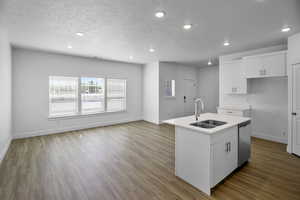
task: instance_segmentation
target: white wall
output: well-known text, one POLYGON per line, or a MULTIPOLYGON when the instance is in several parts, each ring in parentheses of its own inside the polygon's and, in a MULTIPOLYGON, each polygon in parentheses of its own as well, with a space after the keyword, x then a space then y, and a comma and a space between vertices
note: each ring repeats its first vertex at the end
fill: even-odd
POLYGON ((252 107, 251 116, 252 114, 253 131, 253 135, 262 138, 274 140, 280 142, 287 143, 288 123, 288 90, 287 77, 275 77, 269 78, 248 79, 248 89, 249 95, 247 96, 248 102, 252 107))
MULTIPOLYGON (((253 110, 252 121, 253 134, 258 137, 275 141, 285 143, 287 143, 287 139, 288 123, 287 119, 288 107, 287 108, 288 100, 288 91, 287 87, 288 81, 286 77, 281 78, 277 78, 268 78, 248 80, 248 88, 249 90, 247 95, 231 95, 223 94, 223 90, 221 81, 219 84, 220 90, 219 96, 219 100, 220 106, 225 105, 251 105, 253 110)), ((228 61, 246 56, 271 52, 275 51, 286 50, 286 45, 275 46, 251 51, 236 53, 236 54, 221 56, 220 59, 220 68, 224 61, 228 61)))
POLYGON ((298 33, 288 38, 288 63, 291 64, 300 63, 300 52, 299 54, 300 46, 300 33, 298 33))
MULTIPOLYGON (((159 104, 160 102, 159 109, 160 107, 159 114, 159 118, 160 122, 172 118, 179 117, 184 115, 184 107, 183 96, 185 95, 184 80, 187 79, 194 80, 197 84, 197 76, 198 68, 189 66, 181 65, 183 64, 164 62, 159 62, 159 69, 160 97, 159 104), (164 94, 164 82, 167 80, 175 80, 175 98, 165 97, 164 94)), ((197 90, 195 90, 195 98, 197 95, 197 90)))
POLYGON ((154 62, 156 63, 151 63, 143 65, 143 119, 146 121, 153 122, 151 123, 159 124, 159 62, 154 62))
POLYGON ((3 158, 9 146, 11 139, 11 50, 7 35, 6 30, 5 31, 1 25, 0 28, 0 96, 1 94, 0 101, 0 163, 3 158))
POLYGON ((219 66, 208 66, 210 67, 205 67, 199 68, 198 73, 198 95, 203 99, 205 106, 205 112, 211 112, 216 113, 217 111, 217 107, 219 103, 219 66))
POLYGON ((142 103, 142 67, 138 65, 118 62, 106 61, 96 59, 72 56, 50 53, 19 48, 12 48, 13 80, 13 131, 14 137, 23 137, 48 134, 65 131, 98 126, 137 120, 141 119, 142 103), (68 118, 48 119, 48 77, 53 75, 60 76, 78 76, 124 78, 127 79, 127 111, 118 113, 108 113, 68 118))

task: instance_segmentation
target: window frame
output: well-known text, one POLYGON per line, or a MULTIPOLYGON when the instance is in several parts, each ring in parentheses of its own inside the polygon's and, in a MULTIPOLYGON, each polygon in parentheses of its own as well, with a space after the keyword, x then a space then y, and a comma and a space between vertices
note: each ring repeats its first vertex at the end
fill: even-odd
POLYGON ((72 76, 60 76, 54 75, 52 76, 48 76, 48 116, 49 118, 66 117, 75 116, 79 114, 80 113, 79 106, 79 101, 78 96, 79 90, 78 92, 79 87, 78 77, 72 76), (72 78, 77 80, 77 88, 76 92, 78 93, 75 94, 76 98, 76 112, 72 113, 73 114, 60 114, 62 115, 56 114, 51 114, 51 106, 50 102, 51 104, 50 91, 51 90, 50 83, 50 78, 53 77, 57 77, 72 78))
POLYGON ((79 85, 78 83, 79 91, 78 106, 79 114, 82 115, 90 115, 104 113, 106 112, 106 100, 107 102, 106 93, 107 87, 106 82, 106 78, 105 76, 101 77, 94 77, 84 76, 80 76, 79 79, 79 85), (103 79, 104 81, 104 109, 103 111, 89 112, 91 113, 87 112, 87 113, 82 112, 82 102, 81 87, 82 83, 81 85, 81 79, 83 78, 90 78, 103 79))
POLYGON ((163 94, 164 92, 164 98, 167 99, 176 99, 176 94, 177 96, 176 89, 176 80, 174 79, 167 79, 169 80, 165 80, 163 83, 164 89, 163 94), (169 95, 166 95, 166 91, 164 91, 168 88, 171 89, 171 95, 167 96, 169 95), (171 87, 167 87, 168 84, 170 84, 169 86, 171 87), (173 84, 174 82, 174 86, 173 84), (172 87, 173 86, 175 87, 172 87))
POLYGON ((120 77, 100 76, 75 76, 55 75, 49 75, 48 78, 48 119, 67 118, 78 118, 91 116, 96 115, 100 115, 112 113, 118 113, 127 112, 127 97, 128 97, 127 93, 128 89, 127 88, 128 84, 128 80, 129 79, 120 77), (50 113, 50 101, 51 103, 50 96, 50 77, 65 77, 76 78, 77 80, 77 112, 73 114, 52 115, 50 113), (82 104, 81 99, 82 101, 81 92, 81 78, 99 78, 104 79, 104 89, 105 87, 104 96, 104 111, 93 112, 89 113, 83 113, 82 110, 82 104), (125 109, 113 111, 108 111, 107 108, 107 99, 108 101, 107 92, 107 87, 108 89, 107 80, 109 79, 113 79, 124 80, 125 82, 125 97, 123 97, 125 100, 125 109))
POLYGON ((105 110, 107 113, 120 112, 125 112, 127 109, 127 84, 128 80, 124 78, 107 77, 106 77, 105 81, 106 79, 105 86, 106 84, 105 97, 106 101, 105 102, 105 110), (108 111, 107 109, 107 105, 108 99, 118 99, 116 98, 108 97, 107 94, 107 90, 108 92, 107 88, 108 84, 107 85, 107 80, 110 80, 108 79, 121 80, 125 81, 125 97, 123 97, 125 100, 125 109, 117 111, 108 111))

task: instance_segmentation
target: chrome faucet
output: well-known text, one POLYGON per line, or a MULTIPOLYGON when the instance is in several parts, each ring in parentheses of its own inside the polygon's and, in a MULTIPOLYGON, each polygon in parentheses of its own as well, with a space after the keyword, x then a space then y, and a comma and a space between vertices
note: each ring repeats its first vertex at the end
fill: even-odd
POLYGON ((201 98, 197 98, 197 100, 196 98, 194 102, 195 106, 195 114, 196 122, 200 116, 200 114, 201 113, 204 111, 204 103, 202 99, 201 98), (199 101, 201 104, 201 112, 200 113, 198 112, 199 108, 198 110, 198 105, 199 101))

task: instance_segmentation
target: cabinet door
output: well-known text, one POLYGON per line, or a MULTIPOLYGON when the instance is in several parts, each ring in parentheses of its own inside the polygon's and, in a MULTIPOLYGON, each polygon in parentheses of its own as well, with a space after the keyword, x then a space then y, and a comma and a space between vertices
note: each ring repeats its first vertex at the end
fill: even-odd
POLYGON ((227 148, 228 148, 225 142, 224 140, 224 142, 220 142, 213 145, 212 146, 212 160, 213 166, 212 177, 212 183, 211 187, 213 187, 221 181, 226 177, 226 163, 225 165, 227 154, 227 148))
POLYGON ((230 136, 231 137, 226 137, 221 141, 212 145, 212 165, 213 170, 212 175, 212 184, 211 186, 213 187, 221 181, 227 176, 235 169, 237 168, 238 157, 237 148, 237 133, 230 136))
POLYGON ((222 67, 223 67, 223 80, 224 86, 223 84, 224 93, 231 94, 246 94, 247 92, 247 80, 246 80, 242 66, 242 62, 240 61, 233 61, 229 63, 224 63, 222 67))
POLYGON ((244 58, 243 61, 243 66, 246 78, 254 78, 261 77, 263 74, 262 62, 261 57, 252 57, 248 58, 244 58))
POLYGON ((271 55, 267 55, 262 57, 263 66, 264 72, 264 76, 267 77, 285 76, 287 75, 286 70, 286 53, 284 52, 282 52, 277 54, 271 55))
POLYGON ((232 92, 233 82, 231 77, 232 75, 232 71, 233 71, 231 67, 231 64, 227 63, 226 63, 221 66, 221 73, 220 73, 221 75, 220 80, 222 84, 221 83, 221 87, 223 87, 223 93, 228 94, 230 94, 232 92))
POLYGON ((238 146, 237 142, 238 142, 237 134, 232 136, 226 140, 225 144, 227 143, 229 147, 228 151, 226 155, 226 176, 228 175, 237 168, 238 164, 238 146))

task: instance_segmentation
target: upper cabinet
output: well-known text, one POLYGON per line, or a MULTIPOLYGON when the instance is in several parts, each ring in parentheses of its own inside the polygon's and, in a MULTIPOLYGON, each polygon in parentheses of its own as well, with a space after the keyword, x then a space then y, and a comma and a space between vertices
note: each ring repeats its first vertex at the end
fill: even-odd
POLYGON ((237 60, 223 61, 220 64, 220 89, 223 94, 247 94, 247 79, 250 78, 278 77, 283 76, 287 76, 287 51, 278 51, 276 52, 268 53, 243 57, 237 60))
POLYGON ((278 51, 280 52, 275 52, 267 54, 253 56, 245 57, 243 58, 242 65, 244 69, 246 79, 247 78, 255 78, 268 77, 285 76, 287 75, 286 68, 286 59, 287 55, 286 51, 278 51))
POLYGON ((232 61, 223 63, 220 69, 221 71, 221 76, 222 82, 223 92, 227 94, 246 94, 247 92, 247 81, 245 77, 242 65, 242 61, 240 60, 236 60, 238 61, 232 61))

